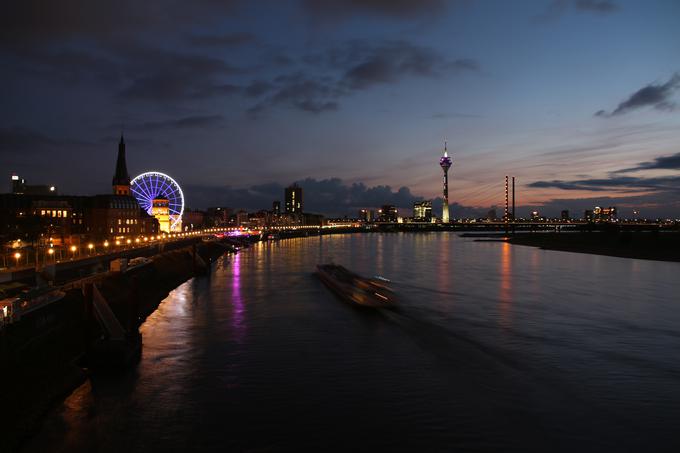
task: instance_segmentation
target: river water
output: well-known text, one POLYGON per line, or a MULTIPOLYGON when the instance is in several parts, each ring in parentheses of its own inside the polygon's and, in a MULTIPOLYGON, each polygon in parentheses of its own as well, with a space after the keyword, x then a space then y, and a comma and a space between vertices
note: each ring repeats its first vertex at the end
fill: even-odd
POLYGON ((144 354, 137 368, 121 376, 96 378, 80 387, 50 414, 26 451, 217 451, 680 451, 680 264, 550 251, 496 242, 479 242, 450 233, 376 233, 303 238, 258 244, 217 262, 210 276, 193 279, 174 290, 142 327, 144 354), (403 300, 395 312, 366 312, 344 304, 311 274, 316 264, 333 260, 367 276, 381 275, 392 279, 403 300))

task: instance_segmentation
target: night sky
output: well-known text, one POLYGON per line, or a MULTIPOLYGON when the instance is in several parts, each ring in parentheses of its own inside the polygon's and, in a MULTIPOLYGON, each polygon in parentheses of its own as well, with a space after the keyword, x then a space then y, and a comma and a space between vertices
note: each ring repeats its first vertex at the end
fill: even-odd
POLYGON ((445 139, 455 162, 449 178, 453 216, 471 215, 503 204, 503 176, 517 176, 519 215, 536 208, 549 216, 569 208, 575 216, 596 205, 616 205, 624 218, 638 208, 644 217, 680 216, 680 12, 678 0, 642 1, 609 0, 461 1, 430 0, 170 1, 17 0, 7 2, 0 17, 0 166, 4 192, 14 171, 32 183, 56 184, 66 194, 109 193, 121 129, 125 134, 130 175, 154 169, 170 174, 183 186, 189 208, 217 205, 255 209, 271 207, 271 200, 283 198, 282 187, 299 180, 305 191, 306 211, 353 215, 358 208, 393 203, 405 208, 420 197, 435 198, 441 194, 441 171, 437 165, 445 139))

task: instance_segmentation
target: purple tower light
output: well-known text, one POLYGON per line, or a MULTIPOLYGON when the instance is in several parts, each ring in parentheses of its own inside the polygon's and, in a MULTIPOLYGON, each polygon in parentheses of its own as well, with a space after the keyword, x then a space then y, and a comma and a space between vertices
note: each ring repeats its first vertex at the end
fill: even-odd
POLYGON ((448 172, 449 168, 453 165, 452 159, 448 156, 447 147, 447 142, 445 141, 444 155, 440 158, 439 163, 444 173, 443 184, 443 197, 442 220, 443 223, 449 223, 449 213, 448 190, 448 172))

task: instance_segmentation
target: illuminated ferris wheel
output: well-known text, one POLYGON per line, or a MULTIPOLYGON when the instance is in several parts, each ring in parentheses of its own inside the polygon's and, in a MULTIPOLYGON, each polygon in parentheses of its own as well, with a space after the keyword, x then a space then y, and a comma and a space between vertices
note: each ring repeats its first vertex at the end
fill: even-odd
POLYGON ((145 172, 135 177, 130 184, 130 190, 140 205, 149 215, 153 215, 154 200, 164 199, 168 199, 168 211, 169 215, 170 231, 177 231, 181 230, 181 221, 184 208, 184 198, 182 190, 176 181, 168 175, 158 172, 145 172))

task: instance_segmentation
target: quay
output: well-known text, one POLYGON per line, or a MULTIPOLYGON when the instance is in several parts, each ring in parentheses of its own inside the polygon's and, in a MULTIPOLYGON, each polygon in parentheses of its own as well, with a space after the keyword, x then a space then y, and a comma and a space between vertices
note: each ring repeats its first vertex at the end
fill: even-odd
MULTIPOLYGON (((88 373, 122 371, 140 356, 142 341, 138 328, 172 289, 194 276, 208 272, 210 264, 222 255, 235 252, 237 247, 247 243, 228 238, 205 240, 199 236, 165 245, 162 252, 154 254, 152 249, 133 251, 149 257, 138 264, 122 271, 102 271, 80 278, 68 279, 80 269, 90 269, 96 264, 91 259, 71 262, 56 274, 61 284, 40 287, 37 298, 29 291, 13 299, 20 301, 14 312, 0 323, 0 391, 3 403, 0 418, 3 434, 0 438, 0 451, 14 451, 39 422, 51 405, 65 396, 83 382, 88 373)), ((112 261, 121 258, 109 255, 104 259, 112 261)))

